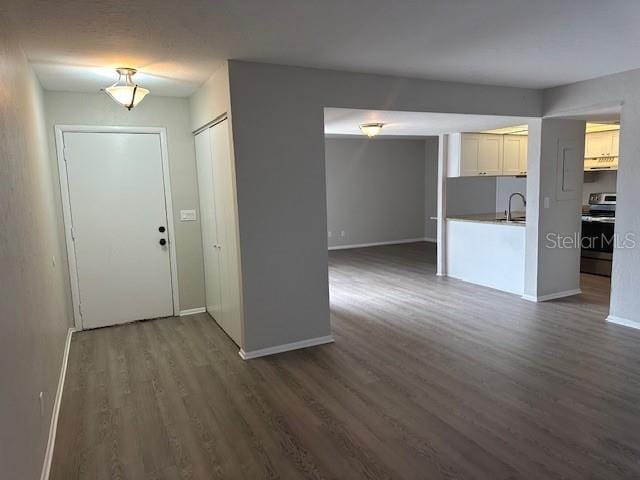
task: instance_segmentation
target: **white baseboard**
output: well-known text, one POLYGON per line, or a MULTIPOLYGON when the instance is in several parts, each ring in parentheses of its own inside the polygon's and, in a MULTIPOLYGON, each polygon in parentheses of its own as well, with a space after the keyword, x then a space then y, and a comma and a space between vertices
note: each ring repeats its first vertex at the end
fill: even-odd
POLYGON ((239 352, 239 354, 242 359, 247 360, 270 355, 284 352, 314 346, 335 342, 332 335, 322 337, 318 337, 300 341, 252 351, 246 352, 242 348, 239 352))
POLYGON ((55 442, 59 414, 66 375, 70 347, 72 335, 76 330, 73 328, 69 328, 66 339, 58 385, 53 407, 52 416, 50 426, 47 446, 41 476, 41 480, 48 480, 50 471, 55 442))
POLYGON ((426 242, 433 243, 437 243, 437 239, 436 238, 428 237, 424 237, 422 240, 426 242))
POLYGON ((539 296, 534 296, 525 294, 520 298, 533 302, 542 302, 562 298, 580 294, 582 293, 581 289, 573 289, 567 291, 559 292, 551 294, 539 296))
POLYGON ((180 311, 179 316, 185 316, 197 314, 206 312, 206 307, 200 307, 196 308, 190 309, 180 311))
POLYGON ((428 242, 436 242, 436 239, 428 239, 424 237, 420 237, 418 238, 405 239, 399 240, 367 243, 357 244, 344 245, 332 246, 328 247, 328 250, 337 250, 359 248, 402 244, 421 242, 427 241, 428 242))
POLYGON ((638 321, 631 320, 620 317, 609 315, 606 319, 607 322, 624 326, 637 329, 640 329, 640 322, 638 321))

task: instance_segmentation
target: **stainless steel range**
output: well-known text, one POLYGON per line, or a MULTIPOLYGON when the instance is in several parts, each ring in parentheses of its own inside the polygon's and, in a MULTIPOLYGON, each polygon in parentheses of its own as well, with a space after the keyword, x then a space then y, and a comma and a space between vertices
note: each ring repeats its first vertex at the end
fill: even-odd
POLYGON ((583 211, 582 222, 581 272, 607 276, 611 277, 611 270, 613 253, 616 201, 616 193, 592 193, 589 197, 589 206, 587 211, 583 211))

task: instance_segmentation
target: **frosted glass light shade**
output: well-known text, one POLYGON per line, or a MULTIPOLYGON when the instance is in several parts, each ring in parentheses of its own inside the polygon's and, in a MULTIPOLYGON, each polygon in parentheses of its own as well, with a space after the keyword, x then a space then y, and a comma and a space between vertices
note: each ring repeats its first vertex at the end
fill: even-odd
POLYGON ((105 92, 115 101, 130 110, 139 104, 142 100, 149 92, 149 90, 139 86, 133 82, 132 78, 136 71, 135 69, 123 68, 119 68, 117 71, 119 75, 118 81, 112 86, 105 88, 105 92))
POLYGON ((368 123, 364 124, 360 124, 360 129, 362 133, 366 135, 370 138, 375 136, 379 134, 381 130, 384 125, 383 123, 368 123))

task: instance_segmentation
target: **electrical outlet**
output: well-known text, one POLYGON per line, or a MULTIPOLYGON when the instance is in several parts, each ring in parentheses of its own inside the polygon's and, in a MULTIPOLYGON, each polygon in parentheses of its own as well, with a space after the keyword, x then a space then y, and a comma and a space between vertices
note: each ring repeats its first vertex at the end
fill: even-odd
POLYGON ((341 237, 344 237, 345 235, 345 231, 341 231, 340 234, 341 237))
POLYGON ((550 204, 550 198, 548 197, 544 197, 544 208, 547 209, 549 208, 550 204))
POLYGON ((328 231, 328 237, 331 238, 332 236, 332 232, 330 231, 328 231))

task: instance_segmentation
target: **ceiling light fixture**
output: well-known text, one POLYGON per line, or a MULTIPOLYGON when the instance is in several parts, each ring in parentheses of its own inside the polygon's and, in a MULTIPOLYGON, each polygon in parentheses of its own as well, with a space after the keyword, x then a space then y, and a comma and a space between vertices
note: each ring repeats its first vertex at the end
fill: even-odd
POLYGON ((384 125, 383 123, 366 123, 359 126, 363 134, 367 135, 367 137, 371 138, 379 134, 381 130, 384 125))
POLYGON ((111 86, 104 89, 107 94, 115 101, 130 110, 139 104, 142 100, 150 91, 134 83, 132 77, 136 74, 137 70, 132 68, 118 68, 116 70, 119 75, 118 81, 111 86))

